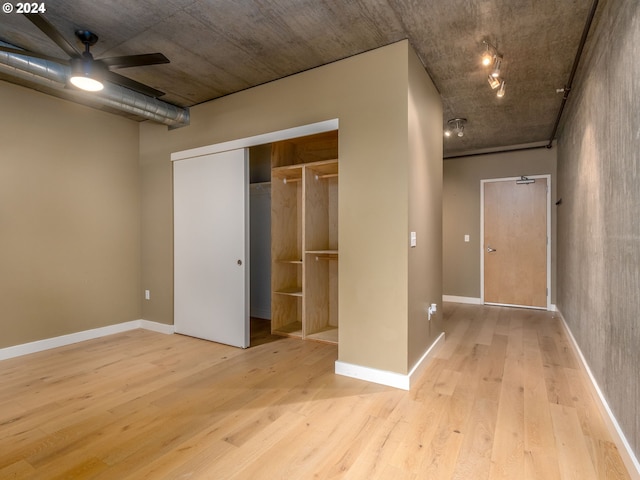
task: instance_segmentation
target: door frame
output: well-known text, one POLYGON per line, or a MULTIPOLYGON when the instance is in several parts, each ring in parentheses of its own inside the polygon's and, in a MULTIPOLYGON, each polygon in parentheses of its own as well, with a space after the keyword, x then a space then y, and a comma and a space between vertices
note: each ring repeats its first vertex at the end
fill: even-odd
POLYGON ((172 153, 171 156, 171 162, 195 157, 256 146, 295 138, 320 133, 327 132, 339 129, 339 123, 338 118, 319 122, 266 133, 213 144, 172 153))
MULTIPOLYGON (((547 179, 546 206, 546 236, 547 240, 546 249, 546 285, 547 290, 546 301, 547 305, 545 310, 551 310, 551 290, 551 247, 552 243, 551 234, 551 174, 542 174, 540 175, 525 175, 529 179, 547 179)), ((516 181, 522 179, 521 175, 516 177, 509 177, 485 179, 480 180, 480 256, 480 267, 481 303, 485 304, 484 265, 484 187, 485 183, 516 181)), ((536 309, 539 307, 526 307, 536 309)), ((513 305, 504 305, 508 307, 513 305)))

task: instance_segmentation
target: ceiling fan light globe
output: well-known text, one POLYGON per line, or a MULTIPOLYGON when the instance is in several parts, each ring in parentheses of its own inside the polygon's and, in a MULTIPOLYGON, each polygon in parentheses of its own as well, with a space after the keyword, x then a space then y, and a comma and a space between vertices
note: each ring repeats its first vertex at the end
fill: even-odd
POLYGON ((81 59, 73 59, 71 65, 71 76, 69 80, 72 85, 85 91, 96 92, 102 90, 104 86, 101 80, 102 76, 99 66, 88 56, 81 59))
POLYGON ((76 87, 86 91, 95 92, 103 90, 104 86, 102 82, 87 76, 75 75, 70 78, 70 83, 76 87))

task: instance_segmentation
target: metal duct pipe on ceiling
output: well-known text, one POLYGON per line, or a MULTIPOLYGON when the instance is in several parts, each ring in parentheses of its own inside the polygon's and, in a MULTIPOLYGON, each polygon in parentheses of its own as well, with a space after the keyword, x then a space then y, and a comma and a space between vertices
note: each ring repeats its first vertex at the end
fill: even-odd
POLYGON ((549 141, 546 148, 552 148, 553 142, 555 138, 562 116, 566 103, 572 88, 574 79, 582 54, 595 14, 598 4, 598 0, 593 0, 590 10, 583 29, 577 52, 575 56, 571 72, 567 83, 561 91, 563 92, 563 98, 554 125, 549 141))
MULTIPOLYGON (((68 89, 67 92, 80 100, 96 103, 176 128, 189 125, 190 119, 189 109, 176 106, 115 84, 105 83, 105 87, 101 92, 88 94, 74 89, 68 89)), ((71 73, 70 67, 47 60, 9 52, 0 51, 0 72, 48 87, 63 89, 67 87, 67 80, 71 73)), ((0 45, 10 48, 17 48, 10 44, 0 41, 0 45)))

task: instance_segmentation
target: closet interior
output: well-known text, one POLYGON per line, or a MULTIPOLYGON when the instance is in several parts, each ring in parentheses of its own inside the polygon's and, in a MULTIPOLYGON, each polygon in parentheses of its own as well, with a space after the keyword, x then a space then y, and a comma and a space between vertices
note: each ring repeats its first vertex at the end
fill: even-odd
POLYGON ((338 343, 338 164, 338 131, 319 134, 271 143, 271 333, 334 343, 338 343))

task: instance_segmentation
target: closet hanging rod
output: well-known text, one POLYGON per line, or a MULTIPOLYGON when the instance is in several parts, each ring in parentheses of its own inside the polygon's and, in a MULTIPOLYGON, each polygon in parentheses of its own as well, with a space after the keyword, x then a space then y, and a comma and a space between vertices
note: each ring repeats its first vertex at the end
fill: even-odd
POLYGON ((294 178, 286 179, 288 178, 283 178, 283 183, 285 184, 289 183, 293 183, 301 181, 301 179, 299 178, 294 178))
POLYGON ((317 180, 320 179, 324 179, 338 177, 338 175, 336 172, 335 174, 315 175, 315 179, 317 180))
POLYGON ((308 251, 305 253, 312 254, 315 256, 315 260, 317 261, 320 259, 331 260, 338 259, 338 251, 336 250, 318 250, 314 251, 308 251))

